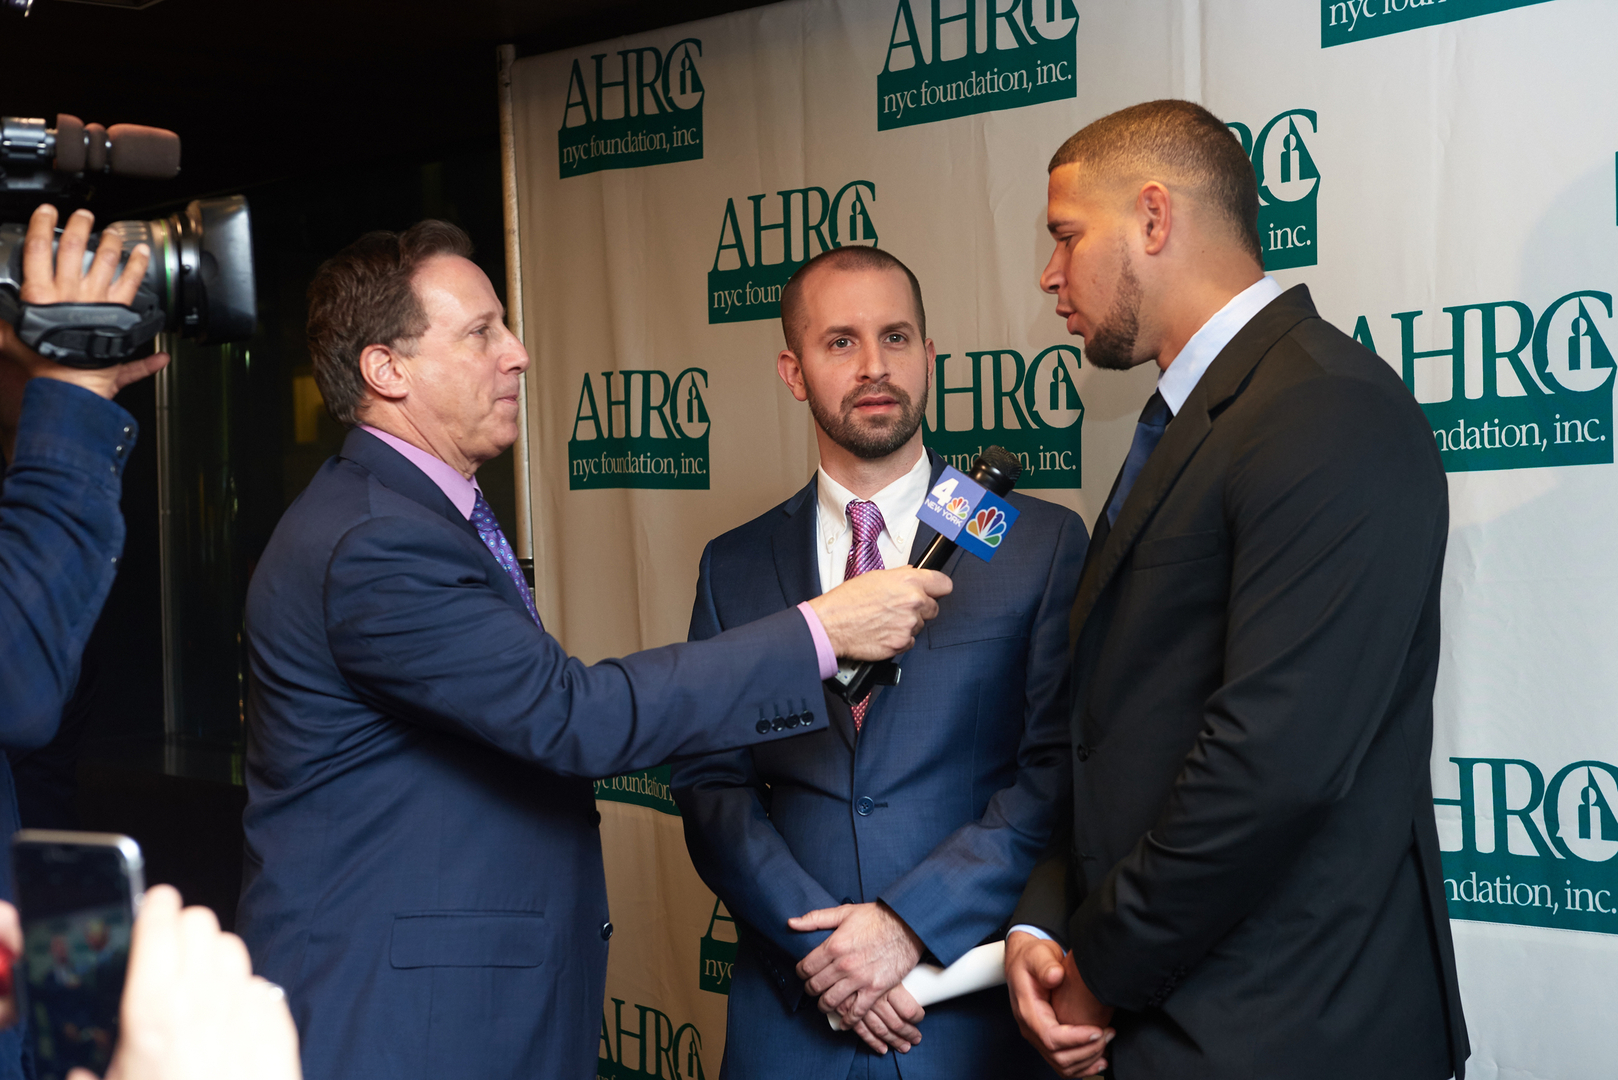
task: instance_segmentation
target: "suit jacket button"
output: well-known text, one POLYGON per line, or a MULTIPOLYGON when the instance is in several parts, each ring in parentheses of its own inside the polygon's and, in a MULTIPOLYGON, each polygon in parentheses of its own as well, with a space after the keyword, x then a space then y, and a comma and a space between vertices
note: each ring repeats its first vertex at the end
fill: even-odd
POLYGON ((761 719, 757 722, 756 729, 759 734, 768 734, 771 730, 771 725, 769 720, 761 719))
POLYGON ((798 726, 800 719, 799 714, 795 713, 788 713, 785 718, 785 727, 792 728, 798 726))
POLYGON ((856 804, 856 812, 862 816, 868 816, 871 812, 874 806, 873 800, 868 797, 861 797, 856 804))
POLYGON ((614 930, 613 924, 609 921, 603 924, 600 931, 600 935, 603 941, 607 941, 612 937, 614 930))
POLYGON ((1087 761, 1090 755, 1090 749, 1082 745, 1075 745, 1074 751, 1078 759, 1082 762, 1087 761))
POLYGON ((815 718, 812 710, 805 710, 800 716, 800 722, 805 726, 812 724, 815 718))

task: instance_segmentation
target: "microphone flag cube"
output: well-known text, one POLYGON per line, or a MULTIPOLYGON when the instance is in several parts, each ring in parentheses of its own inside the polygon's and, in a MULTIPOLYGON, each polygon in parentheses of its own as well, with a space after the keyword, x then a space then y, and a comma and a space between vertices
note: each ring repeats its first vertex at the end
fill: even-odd
POLYGON ((916 514, 919 520, 935 529, 946 538, 985 561, 991 560, 1009 529, 1018 517, 1018 510, 952 466, 946 466, 916 514))

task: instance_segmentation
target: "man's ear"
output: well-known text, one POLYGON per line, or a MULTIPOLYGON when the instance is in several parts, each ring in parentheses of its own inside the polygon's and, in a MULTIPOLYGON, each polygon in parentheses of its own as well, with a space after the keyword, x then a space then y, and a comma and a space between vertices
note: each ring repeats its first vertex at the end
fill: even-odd
POLYGON ((789 349, 784 349, 778 354, 777 365, 778 373, 797 401, 803 402, 808 399, 801 364, 797 356, 789 349))
POLYGON ((1167 244, 1173 223, 1173 205, 1170 191, 1159 181, 1149 181, 1142 186, 1137 196, 1135 210, 1141 233, 1143 254, 1159 255, 1167 244))
POLYGON ((402 401, 409 393, 409 375, 398 354, 388 346, 377 344, 365 346, 360 355, 358 365, 362 380, 371 391, 384 401, 402 401))

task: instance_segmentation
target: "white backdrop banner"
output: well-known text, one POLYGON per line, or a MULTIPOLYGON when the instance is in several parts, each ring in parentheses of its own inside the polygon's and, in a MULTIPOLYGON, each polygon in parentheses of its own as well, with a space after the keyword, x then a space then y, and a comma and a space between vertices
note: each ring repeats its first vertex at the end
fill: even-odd
MULTIPOLYGON (((1094 118, 1143 99, 1189 97, 1224 118, 1255 164, 1267 265, 1284 286, 1307 281, 1322 312, 1397 369, 1427 413, 1450 478, 1452 521, 1433 778, 1476 1077, 1599 1077, 1618 940, 1618 727, 1606 720, 1618 693, 1618 667, 1602 658, 1618 631, 1618 582, 1599 537, 1618 534, 1613 455, 1613 293, 1618 286, 1618 96, 1611 93, 1618 10, 1609 0, 1355 0, 1207 5, 1190 0, 795 0, 517 63, 513 79, 519 176, 540 605, 548 627, 588 661, 685 638, 702 545, 791 495, 816 465, 809 417, 775 376, 780 288, 799 264, 827 247, 874 243, 900 256, 920 277, 939 358, 926 441, 958 463, 996 442, 1023 458, 1022 489, 1072 507, 1092 523, 1125 453, 1154 369, 1119 374, 1091 369, 1036 284, 1050 250, 1044 229, 1045 163, 1064 138, 1094 118)), ((689 866, 664 769, 597 783, 615 924, 598 1073, 614 1078, 717 1076, 734 927, 689 866)))

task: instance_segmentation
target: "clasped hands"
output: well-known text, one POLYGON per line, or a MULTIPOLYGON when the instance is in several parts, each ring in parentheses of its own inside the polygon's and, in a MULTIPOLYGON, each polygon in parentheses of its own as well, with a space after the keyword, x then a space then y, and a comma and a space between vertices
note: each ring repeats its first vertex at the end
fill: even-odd
POLYGON ((1115 1033, 1109 1026, 1114 1010, 1097 999, 1085 983, 1070 954, 1065 954, 1058 944, 1017 930, 1007 936, 1005 967, 1012 1010, 1023 1035, 1062 1078, 1092 1077, 1108 1067, 1103 1055, 1115 1033))
POLYGON ((891 1048, 905 1053, 922 1038, 917 1026, 926 1013, 902 985, 902 980, 915 968, 924 951, 920 937, 891 909, 877 901, 815 910, 788 920, 789 928, 802 932, 833 930, 831 936, 807 955, 795 968, 808 995, 817 998, 822 1013, 838 1013, 844 1025, 882 1055, 891 1048))

